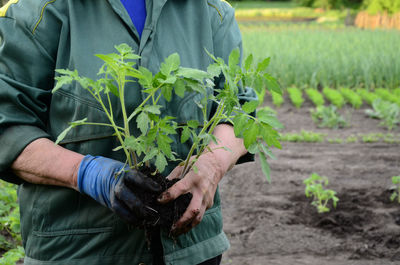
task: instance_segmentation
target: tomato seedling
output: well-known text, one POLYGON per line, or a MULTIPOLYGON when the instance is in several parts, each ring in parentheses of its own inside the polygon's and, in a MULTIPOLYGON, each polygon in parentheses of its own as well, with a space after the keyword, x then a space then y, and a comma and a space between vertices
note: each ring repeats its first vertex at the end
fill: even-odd
POLYGON ((316 207, 318 211, 318 213, 322 213, 329 212, 331 208, 328 208, 328 201, 332 200, 333 207, 337 208, 336 207, 339 200, 336 196, 336 192, 334 190, 326 189, 325 188, 328 184, 328 177, 320 176, 316 173, 312 173, 310 177, 303 181, 306 186, 305 189, 305 193, 306 197, 312 197, 312 205, 316 207))
POLYGON ((390 200, 393 201, 397 198, 397 201, 400 205, 400 176, 393 176, 392 179, 392 184, 393 184, 395 189, 391 195, 390 200))
POLYGON ((56 70, 61 75, 56 78, 57 82, 53 92, 70 83, 76 81, 93 96, 103 109, 110 123, 98 123, 84 119, 72 122, 58 137, 56 143, 60 143, 70 130, 76 126, 89 125, 96 125, 112 127, 120 145, 115 150, 123 150, 126 156, 126 163, 132 168, 140 169, 144 166, 154 165, 157 172, 162 173, 170 161, 179 161, 170 145, 173 141, 171 135, 176 134, 179 128, 182 132, 180 140, 183 144, 191 138, 192 144, 187 157, 180 163, 184 168, 182 177, 192 168, 200 156, 206 152, 212 152, 208 146, 211 141, 219 142, 213 134, 215 127, 223 121, 233 124, 236 137, 242 138, 246 149, 253 154, 258 154, 263 172, 270 182, 270 171, 266 156, 273 157, 270 149, 274 146, 280 149, 279 135, 276 130, 283 127, 274 113, 266 108, 259 108, 262 104, 267 89, 281 94, 279 86, 275 79, 265 71, 269 64, 269 58, 263 60, 257 64, 253 64, 253 55, 248 56, 244 62, 244 68, 240 67, 240 53, 237 48, 230 53, 228 64, 221 58, 217 58, 207 52, 214 61, 205 71, 180 66, 180 56, 176 53, 171 55, 161 64, 160 71, 154 75, 146 68, 140 66, 135 68, 136 60, 141 57, 136 55, 128 45, 122 44, 115 47, 118 52, 106 55, 97 55, 104 63, 99 72, 102 77, 97 80, 79 76, 78 71, 64 70, 56 70), (177 97, 184 97, 185 93, 192 93, 201 95, 201 99, 193 103, 198 105, 203 115, 203 121, 192 120, 182 125, 178 125, 175 117, 161 117, 162 107, 159 103, 161 98, 169 102, 173 96, 173 91, 177 97), (142 87, 142 91, 146 96, 140 105, 131 113, 127 113, 124 96, 125 86, 128 82, 138 82, 142 87), (249 101, 243 104, 239 102, 240 85, 252 87, 258 96, 258 100, 249 101), (112 94, 118 98, 123 120, 122 124, 117 124, 111 98, 112 94), (214 89, 215 85, 213 81, 217 77, 222 77, 225 81, 224 86, 214 89), (132 135, 129 124, 134 118, 139 132, 132 135), (215 103, 216 109, 209 118, 211 102, 215 103))

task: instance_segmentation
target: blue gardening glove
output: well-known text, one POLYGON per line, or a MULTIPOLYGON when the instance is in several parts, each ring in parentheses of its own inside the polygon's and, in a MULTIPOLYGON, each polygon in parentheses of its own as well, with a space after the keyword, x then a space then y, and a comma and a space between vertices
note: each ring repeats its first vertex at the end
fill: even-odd
POLYGON ((125 220, 132 224, 139 225, 153 222, 157 218, 154 213, 150 208, 145 206, 137 196, 134 191, 139 189, 145 191, 159 194, 161 191, 161 186, 140 172, 135 170, 122 170, 125 165, 119 161, 99 156, 94 157, 90 155, 86 155, 82 160, 79 166, 77 181, 79 191, 90 196, 98 202, 109 208, 125 220))

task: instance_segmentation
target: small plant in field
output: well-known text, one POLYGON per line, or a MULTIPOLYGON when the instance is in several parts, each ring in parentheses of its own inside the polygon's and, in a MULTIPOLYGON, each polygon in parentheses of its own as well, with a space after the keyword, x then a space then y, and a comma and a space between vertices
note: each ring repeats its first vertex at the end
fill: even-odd
POLYGON ((340 88, 339 90, 340 92, 343 96, 346 102, 350 103, 351 104, 353 108, 358 109, 361 107, 362 103, 362 98, 353 90, 349 88, 340 88))
POLYGON ((336 129, 346 127, 348 124, 344 117, 338 113, 337 109, 335 106, 331 105, 329 106, 320 106, 315 109, 311 110, 311 114, 312 120, 316 123, 318 127, 325 127, 332 128, 336 129))
POLYGON ((395 189, 391 195, 390 200, 393 201, 397 198, 397 201, 400 205, 400 176, 393 176, 392 179, 392 184, 393 184, 395 189))
POLYGON ((375 100, 379 98, 379 96, 378 95, 374 93, 369 91, 366 89, 364 89, 360 88, 356 90, 356 93, 360 95, 363 101, 365 101, 368 105, 372 106, 372 104, 375 100))
POLYGON ((0 264, 8 265, 12 265, 16 264, 16 262, 24 257, 24 251, 22 247, 22 242, 20 232, 20 224, 19 207, 17 201, 16 185, 14 185, 3 182, 0 182, 0 201, 2 202, 0 205, 0 231, 3 231, 0 235, 0 252, 5 252, 0 259, 0 264))
POLYGON ((340 109, 344 104, 345 102, 343 97, 341 93, 338 91, 334 89, 327 87, 326 86, 323 90, 323 93, 328 100, 335 106, 340 109))
POLYGON ((73 127, 85 125, 98 125, 112 127, 120 145, 114 150, 123 150, 126 156, 126 162, 130 168, 139 169, 154 166, 157 172, 163 172, 169 161, 175 161, 179 160, 169 145, 174 141, 170 136, 176 133, 179 128, 182 132, 181 143, 192 140, 192 144, 188 156, 180 163, 184 168, 182 177, 190 170, 201 155, 210 151, 207 146, 211 141, 218 142, 213 133, 215 127, 223 120, 233 123, 235 135, 244 140, 244 145, 249 152, 259 155, 263 172, 270 181, 269 166, 265 158, 271 154, 270 148, 274 146, 280 148, 277 131, 274 129, 283 127, 272 112, 267 109, 258 109, 256 116, 252 115, 262 102, 266 87, 280 94, 280 89, 275 79, 265 72, 269 64, 269 57, 253 67, 253 59, 251 55, 245 59, 243 69, 239 67, 240 53, 238 49, 231 51, 228 65, 221 59, 209 54, 215 63, 211 64, 206 71, 190 68, 180 67, 180 56, 176 53, 171 55, 161 64, 160 71, 154 75, 147 69, 143 67, 134 67, 139 56, 133 53, 132 49, 125 43, 115 47, 118 52, 106 55, 96 55, 105 62, 99 72, 102 77, 95 81, 78 75, 77 71, 63 70, 56 70, 62 76, 56 77, 57 83, 52 92, 56 91, 64 85, 76 81, 93 96, 103 109, 110 123, 98 123, 84 119, 72 122, 58 137, 56 143, 60 142, 73 127), (160 115, 162 107, 159 103, 162 98, 170 102, 174 94, 178 97, 183 97, 185 93, 201 94, 202 98, 199 102, 192 102, 200 107, 203 115, 203 121, 192 120, 183 125, 178 125, 174 117, 160 115), (128 114, 124 98, 125 84, 133 80, 143 87, 142 91, 146 96, 140 105, 128 114), (241 105, 238 98, 238 84, 253 87, 260 99, 248 102, 241 105), (111 104, 111 96, 116 96, 119 100, 123 120, 122 124, 116 124, 114 111, 116 107, 111 104), (210 92, 214 86, 213 79, 221 74, 225 79, 225 87, 215 90, 215 94, 210 92), (139 135, 132 135, 129 124, 132 120, 136 121, 139 135), (210 102, 216 103, 217 108, 212 116, 208 117, 210 102))
POLYGON ((355 135, 351 135, 347 137, 345 141, 347 143, 354 143, 358 142, 358 137, 355 135))
POLYGON ((282 141, 291 142, 307 142, 311 143, 322 142, 324 141, 326 135, 324 134, 315 132, 307 131, 302 130, 300 133, 291 133, 281 134, 281 139, 282 141))
POLYGON ((327 138, 328 143, 337 144, 341 144, 345 141, 341 138, 329 138, 328 140, 327 138))
POLYGON ((372 143, 379 142, 381 138, 381 135, 376 133, 370 133, 362 136, 362 141, 365 143, 372 143))
POLYGON ((325 101, 323 96, 317 89, 309 88, 305 90, 305 91, 309 98, 313 103, 316 107, 317 107, 321 106, 325 104, 325 101))
POLYGON ((284 103, 284 99, 282 95, 278 93, 272 91, 271 93, 272 99, 273 104, 277 107, 279 107, 284 103))
POLYGON ((328 202, 332 200, 333 207, 337 208, 336 207, 339 200, 336 196, 336 192, 334 190, 326 189, 325 188, 328 184, 329 181, 327 177, 321 176, 313 172, 310 177, 303 181, 306 186, 305 189, 305 194, 307 198, 312 197, 312 205, 316 207, 318 211, 318 213, 322 213, 329 212, 331 208, 328 208, 328 202))
POLYGON ((400 124, 400 107, 395 103, 391 103, 387 101, 380 99, 376 99, 373 103, 372 105, 373 109, 369 109, 364 112, 370 117, 375 118, 382 120, 380 124, 382 126, 386 126, 389 131, 396 127, 399 122, 400 124))
POLYGON ((304 101, 303 94, 302 96, 302 92, 299 88, 295 87, 291 87, 287 89, 289 96, 290 99, 292 103, 296 108, 300 108, 302 105, 304 101))
POLYGON ((377 88, 376 90, 375 88, 375 93, 382 99, 389 102, 396 103, 399 107, 400 105, 400 97, 393 93, 392 93, 387 89, 381 88, 377 88))

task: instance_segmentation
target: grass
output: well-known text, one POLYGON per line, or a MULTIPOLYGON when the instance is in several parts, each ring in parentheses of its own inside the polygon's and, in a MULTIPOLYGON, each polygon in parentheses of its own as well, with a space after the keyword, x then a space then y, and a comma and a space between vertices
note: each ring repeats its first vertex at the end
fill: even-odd
POLYGON ((242 25, 242 31, 245 54, 253 53, 255 60, 270 56, 271 62, 269 70, 273 76, 277 77, 282 87, 296 86, 300 88, 310 87, 315 88, 322 86, 337 87, 362 87, 371 88, 382 87, 394 89, 400 86, 400 59, 400 50, 397 46, 400 42, 400 35, 398 31, 388 30, 362 30, 354 28, 331 29, 323 26, 307 27, 307 25, 292 26, 254 26, 242 25))

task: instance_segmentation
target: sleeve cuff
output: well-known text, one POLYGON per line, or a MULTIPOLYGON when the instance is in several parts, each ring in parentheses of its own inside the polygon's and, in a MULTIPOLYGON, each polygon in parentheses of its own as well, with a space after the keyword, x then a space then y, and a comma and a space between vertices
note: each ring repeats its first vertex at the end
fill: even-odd
POLYGON ((15 183, 21 183, 21 181, 18 177, 14 175, 10 169, 10 167, 13 162, 19 155, 23 151, 26 146, 35 140, 41 138, 50 138, 50 135, 38 127, 26 125, 18 125, 7 128, 4 132, 0 134, 0 179, 10 182, 15 183))

